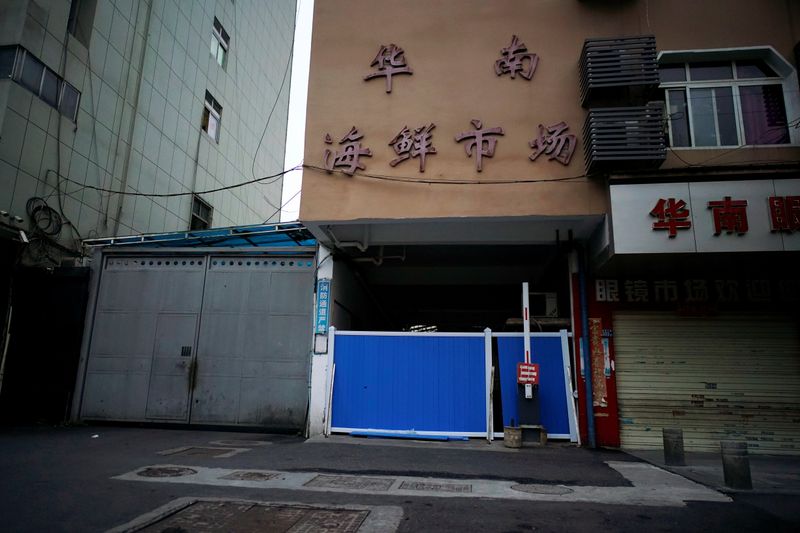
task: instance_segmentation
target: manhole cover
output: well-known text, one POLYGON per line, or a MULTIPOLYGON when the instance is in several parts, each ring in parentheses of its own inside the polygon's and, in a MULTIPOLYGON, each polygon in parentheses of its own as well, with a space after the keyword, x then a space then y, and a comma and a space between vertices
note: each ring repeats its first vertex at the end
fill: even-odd
POLYGON ((307 482, 304 486, 324 488, 339 488, 369 490, 386 491, 391 487, 395 480, 390 478, 375 478, 352 476, 338 476, 320 475, 307 482))
POLYGON ((467 493, 471 492, 471 485, 467 484, 443 483, 409 481, 403 481, 399 488, 408 490, 425 491, 451 492, 460 493, 467 493))
POLYGON ((141 471, 137 472, 137 475, 144 477, 178 477, 195 474, 198 472, 190 468, 182 467, 148 467, 141 471))
POLYGON ((250 450, 247 448, 213 447, 191 446, 186 446, 162 451, 158 452, 159 455, 166 456, 202 457, 213 458, 227 458, 232 456, 250 450))
POLYGON ((236 531, 309 532, 324 531, 334 533, 356 533, 370 512, 361 510, 315 508, 303 506, 285 505, 269 505, 240 502, 196 502, 155 523, 151 524, 140 531, 161 533, 165 531, 185 532, 204 531, 236 531))
POLYGON ((575 491, 571 489, 563 486, 551 485, 513 485, 511 488, 518 491, 536 494, 559 495, 569 494, 575 491))
POLYGON ((263 472, 256 471, 236 471, 219 478, 219 479, 232 480, 259 481, 266 481, 275 478, 279 474, 263 472))

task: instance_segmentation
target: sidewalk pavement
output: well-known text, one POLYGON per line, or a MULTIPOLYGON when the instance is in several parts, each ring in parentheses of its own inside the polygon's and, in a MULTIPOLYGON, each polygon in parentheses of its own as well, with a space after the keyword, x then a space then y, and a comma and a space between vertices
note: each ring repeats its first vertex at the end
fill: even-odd
POLYGON ((721 453, 703 452, 685 452, 685 466, 666 466, 662 450, 626 450, 627 454, 677 474, 696 482, 726 493, 800 495, 800 456, 778 455, 748 455, 749 459, 753 490, 737 490, 726 487, 724 481, 721 453))

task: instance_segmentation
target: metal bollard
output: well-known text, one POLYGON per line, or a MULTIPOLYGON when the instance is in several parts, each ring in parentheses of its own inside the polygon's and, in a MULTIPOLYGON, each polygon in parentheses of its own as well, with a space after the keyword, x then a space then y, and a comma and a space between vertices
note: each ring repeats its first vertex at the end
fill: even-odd
POLYGON ((752 489, 752 484, 749 460, 747 449, 747 443, 743 441, 721 441, 721 450, 725 485, 730 488, 748 490, 752 489))
POLYGON ((683 433, 681 428, 663 428, 663 439, 664 463, 669 466, 685 466, 685 460, 683 442, 683 433))

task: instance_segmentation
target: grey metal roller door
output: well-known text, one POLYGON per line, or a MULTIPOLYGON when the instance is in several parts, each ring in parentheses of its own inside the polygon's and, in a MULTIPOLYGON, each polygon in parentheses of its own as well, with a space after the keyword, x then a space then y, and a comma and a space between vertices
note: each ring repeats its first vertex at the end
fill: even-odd
POLYGON ((311 316, 314 268, 311 259, 234 257, 211 257, 207 276, 198 346, 197 366, 191 418, 194 423, 251 425, 265 427, 300 428, 304 422, 308 396, 308 370, 311 335, 311 316))
POLYGON ((614 342, 622 447, 632 449, 661 448, 663 427, 682 427, 687 450, 718 451, 720 439, 734 438, 747 440, 751 453, 800 453, 800 344, 797 321, 787 316, 751 314, 725 315, 714 317, 682 317, 660 312, 617 312, 614 316, 614 342))
POLYGON ((81 413, 81 418, 126 421, 165 421, 284 428, 301 428, 306 412, 314 278, 312 257, 169 255, 105 256, 89 351, 81 413))

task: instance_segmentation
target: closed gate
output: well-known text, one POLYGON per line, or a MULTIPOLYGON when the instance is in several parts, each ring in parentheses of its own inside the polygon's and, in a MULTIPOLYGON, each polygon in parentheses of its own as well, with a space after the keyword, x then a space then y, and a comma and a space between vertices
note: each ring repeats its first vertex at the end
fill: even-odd
POLYGON ((108 255, 104 259, 89 349, 81 411, 81 418, 126 421, 163 421, 284 428, 301 428, 305 419, 314 268, 312 258, 226 255, 126 256, 108 255))
MULTIPOLYGON (((428 333, 337 331, 332 329, 333 348, 329 368, 329 388, 331 399, 328 420, 330 432, 351 433, 365 431, 440 436, 493 437, 492 418, 501 414, 493 412, 491 397, 501 396, 503 425, 509 425, 516 416, 517 404, 516 363, 523 360, 522 333, 428 333), (497 337, 499 369, 501 390, 491 390, 492 336, 497 337)), ((577 441, 577 423, 572 396, 567 331, 532 334, 533 361, 540 364, 542 378, 539 390, 542 421, 550 437, 577 441)))
POLYGON ((489 376, 492 352, 486 350, 486 336, 482 334, 359 332, 335 331, 334 368, 331 431, 349 433, 360 430, 376 430, 386 432, 414 432, 421 435, 487 436, 489 415, 489 376))

